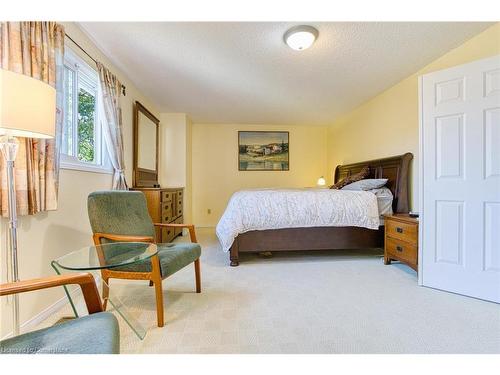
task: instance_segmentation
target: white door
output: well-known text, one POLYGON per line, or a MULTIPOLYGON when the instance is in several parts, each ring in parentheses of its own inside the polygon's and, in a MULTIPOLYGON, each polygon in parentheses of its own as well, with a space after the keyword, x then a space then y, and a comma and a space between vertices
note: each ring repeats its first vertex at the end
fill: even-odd
POLYGON ((422 161, 420 181, 422 214, 420 226, 421 284, 427 286, 500 303, 500 55, 425 75, 421 79, 421 152, 422 161))

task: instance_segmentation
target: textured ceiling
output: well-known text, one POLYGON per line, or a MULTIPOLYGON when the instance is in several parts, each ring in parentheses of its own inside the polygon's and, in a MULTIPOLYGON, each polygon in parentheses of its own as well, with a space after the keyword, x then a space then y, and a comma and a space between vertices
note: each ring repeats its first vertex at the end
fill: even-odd
POLYGON ((309 124, 314 125, 329 124, 338 116, 352 109, 401 80, 488 27, 489 23, 430 23, 426 22, 400 23, 307 23, 319 29, 319 38, 310 49, 300 52, 289 49, 282 40, 286 29, 301 23, 165 23, 84 22, 79 24, 107 56, 164 112, 181 112, 189 114, 195 123, 309 124))

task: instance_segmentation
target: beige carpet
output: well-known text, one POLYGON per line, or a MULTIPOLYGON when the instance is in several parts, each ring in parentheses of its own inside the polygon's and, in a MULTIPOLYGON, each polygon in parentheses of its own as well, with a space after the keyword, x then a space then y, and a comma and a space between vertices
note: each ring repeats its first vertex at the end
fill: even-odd
POLYGON ((229 268, 228 255, 221 251, 213 229, 199 229, 197 234, 203 248, 202 261, 202 294, 194 294, 194 268, 188 267, 164 281, 166 326, 162 328, 156 327, 154 290, 144 282, 132 282, 112 281, 111 285, 119 294, 134 316, 149 329, 144 341, 139 340, 121 320, 122 353, 500 353, 500 305, 417 286, 416 273, 404 265, 396 264, 384 266, 380 255, 369 251, 341 251, 276 254, 270 259, 252 255, 244 256, 239 267, 229 268))

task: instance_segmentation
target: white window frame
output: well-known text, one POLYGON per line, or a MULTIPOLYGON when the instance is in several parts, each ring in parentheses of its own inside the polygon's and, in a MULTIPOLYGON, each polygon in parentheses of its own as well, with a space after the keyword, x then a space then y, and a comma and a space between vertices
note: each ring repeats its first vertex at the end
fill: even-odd
MULTIPOLYGON (((109 156, 102 128, 104 119, 102 111, 102 98, 98 75, 97 71, 88 65, 85 61, 66 45, 64 57, 64 66, 74 72, 73 97, 75 99, 73 105, 73 140, 72 144, 73 150, 73 155, 66 154, 61 151, 60 156, 60 165, 62 169, 66 169, 109 174, 113 174, 113 168, 109 156), (78 90, 80 86, 80 79, 86 88, 95 95, 94 134, 94 142, 95 152, 94 154, 95 162, 87 162, 79 160, 77 156, 78 142, 77 128, 78 120, 78 90)), ((63 95, 64 104, 62 108, 66 108, 66 95, 63 95)), ((67 125, 64 118, 63 120, 63 127, 67 125)), ((63 111, 64 116, 67 114, 63 111)))

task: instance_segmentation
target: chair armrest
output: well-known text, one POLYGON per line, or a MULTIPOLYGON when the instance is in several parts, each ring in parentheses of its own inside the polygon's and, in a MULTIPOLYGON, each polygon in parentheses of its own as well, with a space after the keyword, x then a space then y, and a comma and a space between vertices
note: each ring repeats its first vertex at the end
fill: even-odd
POLYGON ((191 242, 196 243, 197 243, 197 240, 195 230, 195 226, 192 224, 169 223, 168 223, 154 223, 154 226, 159 227, 164 227, 183 228, 187 228, 189 231, 191 242))
POLYGON ((61 275, 35 279, 3 284, 0 285, 0 296, 15 294, 33 291, 72 284, 78 284, 82 290, 82 291, 89 314, 103 311, 103 308, 95 282, 94 277, 89 273, 78 273, 80 274, 61 275))
POLYGON ((192 224, 174 223, 154 223, 154 226, 163 227, 170 227, 187 228, 191 228, 191 226, 194 230, 194 225, 192 224))
POLYGON ((101 244, 101 240, 102 238, 107 239, 112 241, 127 242, 154 242, 154 238, 149 236, 137 236, 121 235, 115 234, 99 233, 95 233, 93 236, 94 243, 95 245, 99 245, 101 244))

